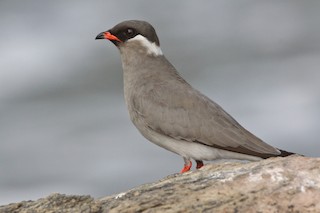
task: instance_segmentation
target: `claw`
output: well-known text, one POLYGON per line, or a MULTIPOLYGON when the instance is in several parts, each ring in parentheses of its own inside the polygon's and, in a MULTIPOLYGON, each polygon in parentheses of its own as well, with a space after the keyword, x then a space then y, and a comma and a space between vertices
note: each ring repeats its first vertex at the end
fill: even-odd
POLYGON ((188 163, 186 166, 186 163, 180 173, 183 173, 189 171, 191 169, 192 165, 191 160, 189 165, 188 163))
POLYGON ((196 168, 199 169, 204 166, 203 161, 197 160, 196 161, 197 164, 196 168))
POLYGON ((180 173, 182 173, 186 172, 190 170, 192 166, 192 162, 188 159, 184 158, 185 163, 183 168, 180 173))

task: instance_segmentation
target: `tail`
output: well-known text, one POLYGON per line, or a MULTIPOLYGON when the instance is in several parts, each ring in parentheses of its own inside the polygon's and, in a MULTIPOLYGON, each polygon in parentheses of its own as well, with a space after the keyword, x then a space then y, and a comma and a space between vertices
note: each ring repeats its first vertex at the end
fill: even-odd
MULTIPOLYGON (((284 157, 288 156, 293 155, 298 153, 294 153, 279 149, 279 152, 280 150, 281 154, 277 156, 284 157)), ((300 155, 299 153, 298 155, 300 155)), ((301 156, 303 156, 302 154, 301 156)))
POLYGON ((279 155, 271 154, 263 154, 258 157, 260 157, 264 159, 266 159, 272 157, 286 157, 292 155, 293 155, 297 154, 295 155, 304 156, 296 153, 290 152, 284 150, 278 149, 281 153, 279 155))

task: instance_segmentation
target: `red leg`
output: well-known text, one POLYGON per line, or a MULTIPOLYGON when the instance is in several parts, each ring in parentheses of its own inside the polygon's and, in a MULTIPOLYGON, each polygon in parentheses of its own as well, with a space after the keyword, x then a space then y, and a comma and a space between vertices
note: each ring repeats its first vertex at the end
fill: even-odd
POLYGON ((186 172, 190 170, 192 166, 192 163, 189 159, 185 158, 184 157, 185 165, 184 163, 184 168, 182 169, 180 173, 182 173, 186 172))
POLYGON ((203 161, 197 160, 196 161, 197 165, 196 168, 199 169, 202 167, 203 167, 204 163, 203 165, 203 161))

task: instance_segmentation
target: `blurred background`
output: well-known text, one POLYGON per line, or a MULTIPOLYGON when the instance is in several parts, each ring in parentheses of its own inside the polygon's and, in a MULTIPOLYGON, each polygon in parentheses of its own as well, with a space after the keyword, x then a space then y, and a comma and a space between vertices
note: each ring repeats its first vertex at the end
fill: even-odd
POLYGON ((149 21, 156 28, 164 54, 176 67, 184 78, 196 88, 217 102, 246 128, 270 144, 283 149, 314 157, 320 156, 318 135, 320 131, 320 37, 320 1, 278 0, 256 1, 252 0, 178 1, 149 1, 145 0, 127 1, 116 0, 70 1, 58 0, 54 1, 32 0, 22 2, 17 0, 0 0, 0 200, 0 204, 40 198, 54 192, 70 194, 88 194, 99 197, 121 192, 141 184, 151 182, 180 171, 183 165, 183 159, 145 140, 130 122, 123 98, 122 72, 119 52, 111 42, 94 39, 96 35, 127 19, 140 19, 149 21))

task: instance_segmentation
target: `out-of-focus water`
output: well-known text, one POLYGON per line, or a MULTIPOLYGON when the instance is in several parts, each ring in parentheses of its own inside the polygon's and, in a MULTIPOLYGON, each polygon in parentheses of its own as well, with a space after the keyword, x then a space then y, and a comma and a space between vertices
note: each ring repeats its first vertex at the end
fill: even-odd
POLYGON ((122 92, 122 73, 119 54, 116 48, 109 42, 94 39, 97 34, 126 19, 142 19, 151 22, 157 30, 162 49, 166 56, 192 85, 216 101, 248 129, 267 142, 280 148, 310 156, 320 156, 318 140, 320 105, 320 38, 319 17, 320 1, 235 1, 220 0, 200 3, 193 1, 80 1, 49 1, 31 0, 27 2, 2 0, 0 4, 0 196, 0 204, 38 198, 56 192, 71 194, 88 194, 98 197, 123 191, 138 185, 156 180, 181 170, 183 162, 181 158, 146 141, 131 124, 126 110, 122 92))

